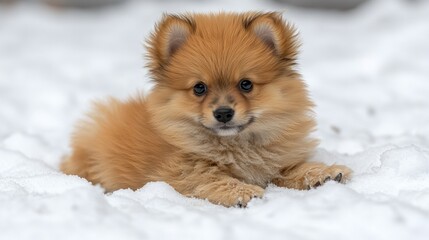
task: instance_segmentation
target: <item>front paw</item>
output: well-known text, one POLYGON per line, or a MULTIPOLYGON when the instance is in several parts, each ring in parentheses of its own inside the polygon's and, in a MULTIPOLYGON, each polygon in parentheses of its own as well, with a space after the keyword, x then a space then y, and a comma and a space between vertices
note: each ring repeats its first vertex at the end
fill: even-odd
POLYGON ((213 196, 213 202, 229 207, 235 206, 242 207, 246 207, 249 201, 250 201, 254 198, 262 198, 265 190, 259 186, 238 182, 240 183, 230 183, 228 188, 223 191, 218 193, 217 196, 213 196))
POLYGON ((320 186, 329 181, 335 181, 340 183, 344 183, 350 180, 352 171, 348 167, 340 165, 333 165, 331 166, 326 166, 323 168, 315 168, 310 170, 305 174, 304 179, 304 185, 306 189, 316 188, 320 186))
POLYGON ((235 205, 241 207, 246 207, 249 201, 254 198, 262 198, 265 191, 264 189, 258 186, 254 185, 245 185, 247 186, 242 186, 237 189, 237 200, 235 205))

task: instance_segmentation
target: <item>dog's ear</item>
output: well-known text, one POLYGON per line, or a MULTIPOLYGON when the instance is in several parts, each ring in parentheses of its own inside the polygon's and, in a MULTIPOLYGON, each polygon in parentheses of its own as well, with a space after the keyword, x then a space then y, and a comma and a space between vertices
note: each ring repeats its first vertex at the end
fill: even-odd
POLYGON ((166 63, 167 65, 171 58, 186 42, 190 34, 195 31, 195 23, 193 19, 189 16, 185 15, 175 15, 165 14, 161 20, 158 24, 156 24, 154 32, 150 36, 146 43, 148 51, 148 55, 147 55, 149 63, 148 66, 151 71, 155 73, 163 68, 166 63))
POLYGON ((250 31, 266 45, 270 49, 283 60, 294 62, 298 51, 299 44, 297 38, 297 34, 295 28, 291 25, 285 22, 282 17, 281 13, 276 12, 262 13, 251 13, 245 16, 243 23, 244 27, 249 31, 250 31))

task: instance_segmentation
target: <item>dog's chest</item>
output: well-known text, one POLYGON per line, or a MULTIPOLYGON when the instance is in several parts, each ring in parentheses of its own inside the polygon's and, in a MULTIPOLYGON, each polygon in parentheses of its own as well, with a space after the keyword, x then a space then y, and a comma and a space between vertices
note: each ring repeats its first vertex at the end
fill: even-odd
POLYGON ((209 150, 211 160, 216 162, 221 168, 230 173, 236 178, 247 183, 254 184, 264 187, 275 177, 278 175, 279 171, 282 167, 282 154, 271 149, 261 146, 256 146, 246 142, 234 142, 229 144, 221 143, 222 144, 212 146, 211 152, 209 150))

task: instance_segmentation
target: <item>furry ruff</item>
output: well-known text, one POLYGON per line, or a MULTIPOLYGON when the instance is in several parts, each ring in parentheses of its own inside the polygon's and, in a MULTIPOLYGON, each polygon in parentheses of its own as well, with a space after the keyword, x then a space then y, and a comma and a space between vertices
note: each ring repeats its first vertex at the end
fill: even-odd
POLYGON ((78 123, 71 140, 72 153, 63 162, 60 169, 67 174, 76 174, 104 187, 108 192, 123 188, 137 189, 151 181, 165 181, 184 195, 205 199, 226 206, 245 206, 252 198, 262 197, 268 182, 279 186, 298 189, 307 189, 318 187, 330 179, 343 183, 350 178, 351 172, 347 167, 336 165, 329 166, 308 160, 317 144, 316 140, 309 137, 316 125, 311 112, 313 106, 300 75, 295 69, 298 44, 294 28, 285 22, 279 13, 248 12, 244 13, 189 14, 183 15, 165 15, 156 26, 147 42, 148 54, 148 66, 155 85, 148 97, 135 97, 124 102, 114 99, 96 103, 87 118, 78 123))

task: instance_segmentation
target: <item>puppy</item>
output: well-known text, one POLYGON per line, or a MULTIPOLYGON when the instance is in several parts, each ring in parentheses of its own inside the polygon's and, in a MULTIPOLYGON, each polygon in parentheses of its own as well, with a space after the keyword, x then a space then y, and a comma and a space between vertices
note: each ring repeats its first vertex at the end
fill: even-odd
POLYGON ((301 77, 294 67, 296 63, 297 47, 296 33, 292 26, 284 22, 280 13, 249 12, 245 13, 190 14, 182 15, 164 15, 147 42, 148 52, 148 66, 155 85, 148 97, 135 97, 123 102, 113 99, 97 103, 87 118, 79 123, 71 139, 72 153, 61 165, 62 171, 68 174, 76 174, 104 187, 108 192, 123 188, 137 189, 151 181, 164 181, 186 196, 207 199, 213 203, 229 206, 239 205, 244 206, 253 198, 263 196, 264 189, 270 182, 282 187, 298 189, 310 189, 321 185, 328 180, 334 180, 342 183, 349 179, 351 172, 347 167, 337 165, 329 166, 308 160, 318 142, 308 136, 316 125, 311 113, 313 106, 301 77))

